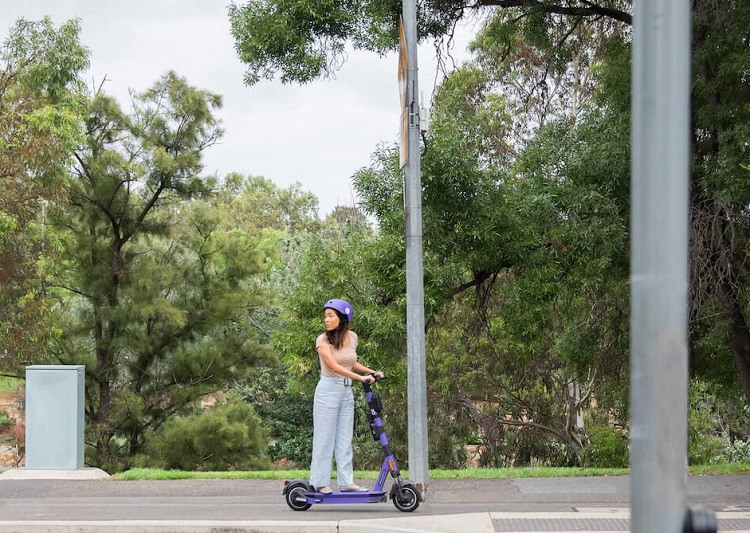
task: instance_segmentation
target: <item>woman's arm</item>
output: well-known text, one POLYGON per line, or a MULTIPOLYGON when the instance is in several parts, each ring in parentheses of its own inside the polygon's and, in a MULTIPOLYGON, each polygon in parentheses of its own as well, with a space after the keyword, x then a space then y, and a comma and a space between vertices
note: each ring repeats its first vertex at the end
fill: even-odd
POLYGON ((353 371, 356 369, 360 371, 359 368, 363 368, 366 373, 373 372, 359 363, 355 363, 352 370, 349 370, 342 366, 337 362, 330 346, 331 345, 322 345, 317 348, 317 350, 321 358, 327 367, 336 374, 342 377, 347 377, 361 381, 372 380, 371 376, 361 375, 353 371))
POLYGON ((376 371, 369 368, 365 366, 358 362, 354 362, 356 363, 353 366, 353 370, 365 374, 380 374, 380 378, 384 377, 384 375, 382 371, 376 371))

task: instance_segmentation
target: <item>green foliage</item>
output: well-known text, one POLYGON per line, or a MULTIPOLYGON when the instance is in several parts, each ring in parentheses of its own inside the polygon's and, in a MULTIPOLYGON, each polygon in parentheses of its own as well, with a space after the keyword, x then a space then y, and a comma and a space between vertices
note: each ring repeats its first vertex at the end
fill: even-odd
POLYGON ((50 323, 44 278, 38 269, 52 250, 50 239, 45 235, 43 214, 46 205, 64 193, 72 149, 82 143, 82 119, 85 109, 81 73, 88 67, 88 51, 79 42, 80 25, 78 21, 70 21, 56 28, 49 19, 35 22, 20 19, 12 28, 0 47, 0 175, 0 344, 4 353, 0 359, 0 371, 21 376, 25 365, 50 362, 46 343, 54 334, 54 325, 50 323))
MULTIPOLYGON (((427 399, 430 405, 428 421, 429 433, 429 462, 430 468, 441 467, 459 469, 463 468, 467 465, 468 455, 464 445, 471 441, 469 431, 475 428, 469 428, 459 423, 454 419, 452 411, 448 411, 449 406, 437 399, 433 392, 433 396, 427 399)), ((406 458, 408 449, 404 445, 402 457, 406 458)), ((405 445, 408 442, 404 440, 401 444, 405 445)))
MULTIPOLYGON (((236 50, 241 61, 246 64, 245 84, 251 85, 263 79, 272 79, 278 72, 283 83, 295 82, 306 83, 320 77, 332 77, 345 61, 346 44, 350 42, 355 48, 373 51, 381 55, 397 49, 399 41, 399 22, 402 8, 401 2, 393 0, 370 1, 366 0, 251 0, 241 4, 231 3, 228 9, 236 50)), ((440 6, 431 2, 421 6, 420 37, 442 35, 452 28, 462 10, 462 2, 442 2, 440 6)))
POLYGON ((709 465, 727 462, 745 462, 746 436, 750 430, 750 410, 741 398, 725 396, 721 391, 717 391, 711 382, 692 379, 690 389, 689 432, 689 455, 690 465, 709 465))
POLYGON ((229 13, 232 29, 240 59, 249 66, 244 80, 249 86, 264 78, 271 78, 277 69, 282 71, 282 82, 296 81, 305 83, 323 74, 333 72, 335 64, 343 53, 345 39, 355 25, 355 15, 361 2, 349 0, 345 1, 321 0, 296 0, 284 2, 269 0, 252 0, 241 6, 230 4, 229 13))
POLYGON ((750 398, 750 328, 748 320, 750 316, 748 281, 750 276, 747 259, 747 243, 750 239, 747 209, 750 197, 746 171, 741 166, 750 159, 750 128, 749 87, 746 77, 750 63, 747 45, 747 28, 750 21, 750 7, 744 3, 732 5, 722 9, 708 2, 698 2, 693 9, 693 32, 700 40, 693 45, 692 140, 693 165, 691 189, 691 315, 692 366, 699 377, 711 380, 718 388, 742 386, 746 400, 750 398), (727 368, 739 369, 737 378, 728 378, 727 368))
POLYGON ((267 232, 274 230, 291 237, 301 232, 317 229, 320 224, 318 217, 318 199, 310 193, 302 190, 298 182, 284 189, 278 187, 268 180, 261 177, 251 176, 244 177, 238 174, 230 174, 225 179, 225 183, 221 194, 235 197, 232 201, 226 200, 232 207, 232 212, 227 215, 230 222, 240 227, 261 229, 267 232))
POLYGON ((287 377, 280 366, 269 366, 261 365, 254 371, 252 379, 233 387, 234 392, 253 407, 270 437, 266 447, 266 454, 273 461, 288 462, 298 467, 308 467, 311 461, 312 443, 312 397, 303 392, 294 392, 290 390, 287 377))
MULTIPOLYGON (((342 297, 352 302, 355 310, 352 329, 358 333, 360 341, 358 352, 361 361, 367 366, 384 370, 390 379, 379 385, 379 392, 388 398, 388 432, 393 435, 394 449, 399 457, 406 457, 406 415, 404 338, 403 261, 394 250, 383 245, 359 210, 351 208, 338 208, 326 220, 322 227, 298 236, 290 242, 290 261, 285 266, 294 273, 278 301, 278 322, 274 324, 271 336, 272 345, 282 358, 283 368, 279 373, 286 381, 281 388, 295 402, 289 406, 295 408, 298 424, 298 436, 283 443, 289 458, 300 464, 306 464, 311 444, 303 442, 311 427, 312 394, 319 374, 318 356, 314 348, 314 339, 322 330, 322 304, 333 296, 342 297), (379 284, 379 279, 372 272, 388 271, 392 273, 385 284, 379 284), (401 294, 391 307, 383 304, 395 296, 388 290, 396 286, 401 294)), ((372 440, 364 414, 364 407, 358 402, 356 414, 355 463, 361 467, 380 468, 382 453, 372 440)), ((273 423, 277 430, 284 430, 281 426, 276 419, 273 423)), ((273 403, 280 408, 284 420, 284 404, 273 403)))
POLYGON ((741 463, 750 464, 750 440, 740 440, 738 439, 733 442, 722 451, 722 458, 723 462, 731 464, 739 464, 741 463))
POLYGON ((14 421, 9 414, 5 411, 0 411, 0 432, 4 432, 10 429, 14 425, 14 421))
MULTIPOLYGON (((322 76, 330 78, 343 63, 347 43, 357 49, 370 50, 382 55, 396 49, 399 44, 399 23, 403 8, 402 2, 394 0, 249 0, 240 4, 230 3, 229 14, 236 49, 241 61, 247 65, 246 84, 253 84, 262 79, 270 79, 278 73, 283 83, 294 82, 305 83, 322 76)), ((575 8, 555 0, 543 0, 519 9, 508 9, 514 24, 526 27, 527 35, 535 44, 550 47, 555 43, 562 49, 566 37, 552 41, 553 30, 558 27, 558 38, 569 28, 567 18, 574 18, 573 28, 587 27, 581 20, 591 19, 601 26, 616 20, 629 24, 631 3, 627 0, 608 1, 607 9, 585 2, 578 2, 575 8), (569 15, 572 8, 575 14, 569 17, 558 17, 559 13, 569 15)), ((474 2, 463 0, 417 2, 417 31, 419 40, 433 39, 437 45, 450 41, 457 25, 471 10, 496 9, 497 0, 481 0, 474 2)), ((569 35, 581 33, 570 31, 566 40, 574 41, 569 35)))
POLYGON ((189 470, 254 470, 268 468, 268 462, 264 454, 266 439, 265 432, 261 430, 261 422, 249 404, 239 401, 219 405, 215 411, 207 411, 182 418, 170 418, 155 435, 150 436, 143 455, 136 459, 137 465, 159 468, 189 470))
POLYGON ((603 424, 590 427, 586 430, 590 440, 590 445, 586 447, 583 458, 583 462, 587 467, 620 468, 627 468, 629 464, 629 443, 627 435, 607 424, 603 424))
POLYGON ((690 359, 690 367, 692 374, 714 384, 714 393, 721 396, 732 396, 740 386, 739 376, 734 363, 728 334, 730 323, 729 318, 719 312, 718 301, 705 301, 702 307, 702 313, 712 313, 715 318, 711 320, 700 320, 693 326, 690 359))
MULTIPOLYGON (((406 457, 405 264, 403 185, 396 147, 381 147, 354 178, 364 212, 342 207, 321 224, 315 199, 295 186, 281 190, 262 178, 229 175, 222 184, 201 176, 201 153, 220 137, 219 96, 195 89, 171 72, 136 99, 131 113, 103 94, 83 99, 79 77, 89 56, 79 42, 76 20, 57 29, 47 20, 37 23, 19 22, 2 48, 0 114, 0 346, 8 350, 0 364, 12 374, 31 361, 87 364, 87 438, 91 463, 115 471, 166 440, 180 442, 193 467, 209 468, 194 432, 226 426, 233 439, 244 426, 236 419, 193 419, 199 397, 227 386, 251 403, 271 435, 268 456, 304 464, 309 461, 310 397, 318 373, 313 338, 322 329, 320 304, 334 295, 352 300, 363 362, 386 371, 391 380, 382 384, 388 430, 399 458, 406 457), (257 360, 280 356, 283 370, 270 363, 254 377, 257 360), (194 440, 182 442, 170 424, 193 431, 194 440), (66 171, 73 149, 78 157, 72 177, 66 171), (377 230, 369 226, 363 213, 375 218, 377 230)), ((604 463, 625 457, 622 437, 606 424, 586 428, 591 445, 573 421, 577 409, 588 409, 588 394, 620 425, 627 417, 630 51, 629 20, 630 1, 607 1, 608 16, 592 18, 596 5, 542 0, 529 7, 493 10, 473 46, 477 59, 446 78, 436 95, 422 164, 425 290, 431 466, 461 465, 464 442, 481 442, 485 464, 572 464, 578 460, 604 463), (579 384, 580 399, 569 392, 579 384)), ((690 462, 743 460, 750 423, 736 392, 749 382, 747 265, 748 143, 747 31, 750 7, 740 2, 718 10, 715 2, 694 3, 694 92, 691 236, 691 372, 701 380, 691 387, 690 462)), ((283 82, 306 82, 337 70, 347 44, 384 53, 396 46, 400 2, 356 0, 341 2, 255 0, 229 7, 233 35, 250 84, 280 74, 283 82)), ((420 3, 420 37, 445 37, 468 6, 460 1, 420 3)), ((377 468, 381 459, 363 417, 357 414, 357 464, 377 468)))
POLYGON ((19 378, 15 378, 0 376, 0 393, 16 393, 23 384, 23 380, 19 378))
POLYGON ((398 330, 393 328, 398 313, 383 311, 377 307, 379 292, 368 271, 376 265, 371 259, 372 253, 377 253, 376 238, 371 229, 366 226, 356 210, 340 210, 327 218, 324 228, 301 238, 297 264, 297 282, 284 300, 279 316, 279 323, 272 335, 272 344, 281 356, 293 390, 303 390, 311 395, 318 378, 318 356, 314 349, 314 338, 323 330, 322 317, 322 303, 333 297, 345 298, 353 304, 356 314, 351 328, 360 335, 359 355, 367 366, 379 368, 390 368, 388 357, 393 355, 390 344, 397 341, 398 330), (385 335, 376 339, 369 333, 375 329, 385 335))
POLYGON ((715 464, 721 461, 723 451, 729 443, 725 438, 716 433, 710 412, 692 409, 689 414, 689 464, 715 464))
MULTIPOLYGON (((221 195, 232 199, 223 210, 227 215, 229 223, 241 228, 258 228, 262 237, 260 245, 266 252, 266 267, 259 284, 264 290, 264 301, 254 310, 253 318, 260 334, 259 341, 267 345, 286 328, 281 318, 289 311, 289 289, 299 283, 301 257, 304 252, 310 234, 321 230, 322 225, 317 216, 317 199, 301 190, 297 183, 286 189, 278 188, 264 178, 229 175, 221 195)), ((263 425, 269 434, 266 452, 270 459, 280 465, 291 463, 306 467, 310 462, 312 435, 312 399, 309 393, 301 392, 283 366, 274 361, 260 364, 249 377, 237 377, 229 388, 229 395, 238 396, 251 404, 263 421, 263 425)), ((286 354, 287 346, 276 346, 275 353, 286 354)), ((303 341, 310 342, 306 334, 303 341)))
MULTIPOLYGON (((422 165, 425 289, 428 382, 435 399, 429 421, 435 435, 451 434, 440 440, 447 450, 460 450, 460 441, 479 431, 485 464, 568 464, 577 460, 585 440, 570 421, 575 408, 568 390, 579 382, 583 398, 595 391, 599 402, 623 412, 628 322, 628 271, 629 143, 628 108, 594 96, 597 80, 604 79, 619 90, 629 82, 628 70, 622 69, 622 47, 603 45, 620 39, 616 31, 596 26, 598 40, 592 45, 582 28, 568 51, 548 46, 517 33, 513 38, 519 55, 497 58, 500 51, 480 42, 478 63, 466 65, 446 78, 435 98, 426 154, 422 165), (578 107, 570 108, 571 98, 524 100, 519 94, 538 83, 533 72, 543 73, 552 61, 556 87, 550 94, 575 96, 578 107), (522 71, 529 56, 539 60, 536 72, 522 71), (582 69, 577 77, 568 76, 574 60, 582 69), (506 78, 508 61, 517 69, 514 78, 506 78), (485 68, 494 62, 504 65, 498 69, 485 68), (443 420, 450 420, 450 427, 440 427, 443 420)), ((379 264, 373 272, 380 287, 396 301, 403 288, 403 213, 396 153, 380 150, 369 168, 360 170, 354 178, 365 209, 378 219, 379 264)), ((439 454, 442 460, 453 462, 459 455, 439 454)), ((565 34, 563 26, 543 30, 565 34)))
MULTIPOLYGON (((436 96, 422 169, 427 353, 431 401, 430 427, 443 437, 442 419, 451 419, 450 437, 437 439, 447 449, 458 449, 461 440, 478 431, 487 449, 486 461, 547 461, 555 465, 573 461, 587 443, 570 418, 579 407, 569 393, 571 385, 580 384, 583 398, 594 393, 601 407, 616 414, 618 423, 627 417, 627 361, 629 324, 628 251, 630 156, 630 29, 612 20, 629 23, 630 2, 611 2, 609 17, 586 21, 588 5, 577 5, 576 16, 564 16, 558 3, 545 1, 528 8, 495 11, 473 46, 478 58, 447 78, 436 96)), ((701 264, 694 271, 710 284, 698 282, 692 320, 694 372, 719 383, 722 399, 738 386, 726 370, 730 356, 741 364, 742 337, 728 338, 727 332, 747 331, 745 268, 739 237, 733 246, 715 247, 729 236, 746 234, 740 213, 748 203, 734 172, 741 172, 747 136, 740 135, 750 121, 736 121, 721 133, 712 125, 741 113, 737 103, 748 88, 736 86, 748 56, 741 35, 747 7, 732 7, 732 17, 719 17, 720 26, 731 31, 715 31, 708 22, 715 16, 709 3, 698 3, 694 11, 707 48, 696 53, 701 62, 699 99, 706 98, 706 108, 698 111, 697 145, 706 155, 695 168, 713 177, 696 188, 700 217, 691 234, 699 237, 701 264), (718 72, 717 42, 731 49, 732 68, 718 72), (735 257, 736 276, 717 266, 712 257, 735 257), (736 90, 730 99, 719 97, 723 90, 736 90), (730 220, 728 227, 711 222, 730 220)), ((284 360, 290 374, 310 388, 315 379, 315 360, 307 340, 320 301, 334 293, 365 302, 366 314, 381 318, 379 326, 366 320, 360 332, 385 355, 390 368, 399 369, 398 335, 402 333, 405 279, 401 174, 395 148, 378 149, 371 165, 354 176, 364 210, 377 220, 378 233, 357 242, 325 236, 310 237, 282 330, 274 342, 285 350, 284 360), (326 259, 315 255, 319 250, 331 251, 326 259)), ((252 52, 255 72, 296 74, 269 56, 252 52)), ((463 3, 422 6, 423 27, 437 9, 457 20, 463 3)), ((305 13, 273 6, 297 20, 305 13)), ((248 33, 270 22, 268 18, 245 27, 248 33)), ((331 16, 342 24, 348 14, 333 11, 331 16)), ((260 14, 259 2, 248 7, 260 14)))
MULTIPOLYGON (((475 219, 487 215, 489 223, 477 233, 481 235, 502 234, 501 245, 486 244, 486 255, 506 258, 504 263, 485 263, 489 276, 460 299, 455 298, 456 310, 446 316, 445 323, 457 325, 444 337, 445 347, 435 354, 436 359, 461 362, 454 383, 465 406, 484 404, 484 409, 468 408, 488 439, 485 460, 499 462, 547 457, 551 461, 570 461, 581 445, 569 422, 568 384, 576 380, 586 387, 584 395, 597 386, 600 402, 615 402, 604 393, 604 377, 619 384, 626 351, 627 306, 627 210, 621 205, 628 192, 616 183, 627 183, 628 163, 627 148, 612 151, 606 168, 602 165, 599 144, 604 138, 627 147, 627 131, 622 120, 613 121, 593 105, 590 111, 580 112, 576 124, 565 119, 548 123, 512 160, 515 175, 497 182, 495 194, 486 186, 479 189, 490 198, 475 219), (553 442, 560 438, 569 451, 561 452, 553 442), (511 424, 518 424, 524 431, 501 430, 511 424), (507 217, 499 224, 498 209, 507 217)), ((455 372, 455 362, 445 364, 455 372)))
POLYGON ((4 45, 11 67, 21 69, 18 75, 20 84, 32 89, 38 94, 46 94, 53 100, 65 98, 69 89, 80 81, 77 75, 88 67, 88 51, 78 41, 80 29, 80 21, 72 20, 55 29, 49 16, 40 21, 29 21, 22 18, 17 21, 4 45))
POLYGON ((54 234, 60 243, 58 256, 47 272, 60 302, 56 310, 60 333, 54 352, 61 363, 85 363, 87 371, 87 438, 92 446, 89 462, 113 472, 120 469, 147 444, 148 435, 171 417, 188 415, 202 395, 215 392, 231 379, 245 377, 257 361, 269 356, 252 315, 264 295, 257 276, 267 270, 269 247, 264 244, 262 233, 255 227, 237 228, 227 214, 234 212, 234 195, 213 195, 214 180, 201 177, 201 153, 222 135, 218 120, 212 115, 220 105, 220 97, 194 88, 171 72, 142 94, 134 96, 134 111, 127 116, 111 98, 98 94, 91 102, 87 124, 87 142, 80 152, 67 203, 58 203, 52 213, 54 234))

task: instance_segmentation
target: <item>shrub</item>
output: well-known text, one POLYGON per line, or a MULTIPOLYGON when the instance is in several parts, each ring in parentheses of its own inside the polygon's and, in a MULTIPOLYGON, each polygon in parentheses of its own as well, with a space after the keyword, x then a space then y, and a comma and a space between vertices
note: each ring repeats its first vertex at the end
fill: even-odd
POLYGON ((689 432, 689 465, 707 465, 721 463, 723 450, 729 445, 728 439, 719 435, 712 431, 707 422, 710 417, 709 413, 697 411, 691 411, 689 418, 690 423, 689 432))
POLYGON ((722 458, 725 463, 750 463, 750 440, 736 440, 724 448, 722 452, 722 458))
POLYGON ((13 420, 9 414, 5 411, 0 411, 0 432, 4 432, 9 430, 13 425, 13 420))
POLYGON ((582 455, 584 464, 588 467, 609 468, 627 468, 629 464, 629 443, 628 436, 608 425, 598 425, 590 428, 587 431, 591 444, 585 448, 582 455))
POLYGON ((313 399, 311 395, 292 391, 288 385, 288 376, 277 367, 266 365, 260 365, 254 369, 253 379, 246 383, 235 384, 230 394, 237 396, 252 406, 256 414, 260 417, 262 425, 270 436, 267 442, 266 453, 272 461, 289 461, 293 466, 307 468, 311 461, 313 427, 312 420, 313 399))
POLYGON ((690 383, 690 405, 688 423, 689 465, 706 465, 719 463, 722 459, 722 452, 729 444, 728 438, 721 434, 719 416, 717 412, 717 400, 707 384, 694 380, 690 383))
POLYGON ((189 471, 194 470, 220 471, 225 470, 251 470, 268 468, 269 464, 264 454, 266 443, 266 436, 260 425, 260 421, 249 404, 241 401, 222 404, 214 411, 207 411, 184 418, 173 418, 166 423, 160 433, 152 435, 148 442, 145 453, 137 458, 136 465, 189 471))

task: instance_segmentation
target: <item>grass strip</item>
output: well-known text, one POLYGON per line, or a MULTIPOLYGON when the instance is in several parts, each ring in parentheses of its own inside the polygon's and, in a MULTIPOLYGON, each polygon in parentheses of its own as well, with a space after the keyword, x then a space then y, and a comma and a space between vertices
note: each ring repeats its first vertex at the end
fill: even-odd
MULTIPOLYGON (((624 468, 530 467, 520 467, 516 468, 482 468, 457 470, 437 469, 429 471, 430 479, 487 479, 520 478, 571 477, 599 477, 628 475, 629 470, 624 468)), ((166 480, 189 479, 253 479, 278 480, 300 478, 305 479, 309 477, 309 470, 231 471, 220 472, 206 471, 187 471, 146 468, 135 468, 111 476, 116 480, 166 480)), ((750 474, 750 463, 692 466, 688 470, 689 475, 703 476, 708 475, 727 475, 750 474)), ((378 471, 355 471, 356 479, 377 479, 378 471)), ((402 477, 408 478, 408 471, 402 471, 402 477)))

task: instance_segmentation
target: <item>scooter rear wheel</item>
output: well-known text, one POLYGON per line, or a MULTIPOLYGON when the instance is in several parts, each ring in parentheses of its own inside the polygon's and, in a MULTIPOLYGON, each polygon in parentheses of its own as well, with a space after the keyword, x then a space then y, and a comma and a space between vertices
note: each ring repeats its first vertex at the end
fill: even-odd
POLYGON ((308 502, 305 494, 308 490, 307 484, 300 482, 295 482, 286 487, 285 494, 285 499, 288 506, 295 511, 307 511, 312 505, 308 502))
POLYGON ((395 507, 402 512, 411 512, 419 508, 420 496, 416 488, 410 484, 406 484, 401 487, 400 494, 397 490, 392 499, 395 507))

